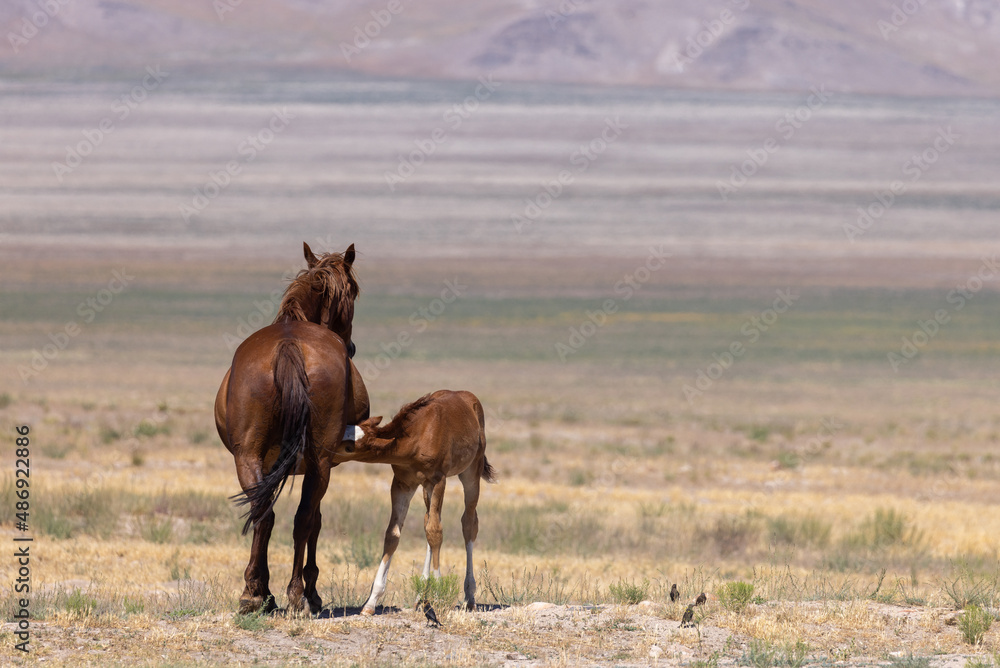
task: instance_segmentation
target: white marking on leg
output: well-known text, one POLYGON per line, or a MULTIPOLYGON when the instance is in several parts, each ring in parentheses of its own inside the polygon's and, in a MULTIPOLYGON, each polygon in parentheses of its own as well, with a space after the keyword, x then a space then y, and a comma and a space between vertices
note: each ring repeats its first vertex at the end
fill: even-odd
POLYGON ((364 606, 365 609, 373 611, 386 589, 388 573, 392 558, 391 554, 381 562, 372 586, 371 596, 364 606))
POLYGON ((423 577, 425 580, 429 578, 430 575, 431 561, 432 556, 430 543, 428 543, 425 561, 423 572, 423 577))

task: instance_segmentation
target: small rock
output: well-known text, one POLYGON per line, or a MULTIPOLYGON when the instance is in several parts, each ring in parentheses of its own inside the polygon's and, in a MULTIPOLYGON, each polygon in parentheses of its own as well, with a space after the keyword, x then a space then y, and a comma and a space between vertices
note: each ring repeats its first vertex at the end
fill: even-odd
POLYGON ((663 653, 662 648, 657 645, 653 645, 649 651, 649 656, 655 660, 659 658, 663 653))

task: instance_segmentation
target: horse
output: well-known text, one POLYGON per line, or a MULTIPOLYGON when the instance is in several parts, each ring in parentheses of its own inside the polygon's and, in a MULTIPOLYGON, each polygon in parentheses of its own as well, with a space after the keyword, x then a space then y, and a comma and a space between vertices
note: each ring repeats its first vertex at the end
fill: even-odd
POLYGON ((464 589, 466 609, 474 611, 476 586, 473 570, 473 547, 479 528, 477 509, 480 492, 480 479, 495 483, 495 471, 486 458, 485 418, 482 404, 472 392, 439 390, 404 406, 388 424, 380 426, 382 416, 362 420, 352 433, 353 439, 342 442, 334 458, 338 462, 353 461, 390 464, 393 471, 391 490, 391 515, 385 534, 382 558, 369 597, 362 610, 363 615, 372 615, 385 590, 392 557, 397 547, 410 502, 418 486, 422 486, 426 508, 424 523, 427 547, 423 576, 427 580, 433 568, 435 576, 440 578, 440 550, 442 542, 441 512, 447 478, 457 475, 464 487, 465 511, 461 520, 467 555, 464 589))
POLYGON ((282 297, 273 323, 252 334, 238 347, 216 397, 215 418, 219 437, 233 456, 242 493, 232 497, 238 504, 249 506, 242 534, 253 528, 252 545, 239 607, 241 614, 261 610, 269 612, 277 607, 269 589, 267 549, 275 518, 273 507, 290 475, 304 475, 293 531, 294 547, 292 574, 286 591, 290 611, 301 611, 307 601, 312 614, 323 609, 317 589, 316 545, 322 522, 320 503, 326 491, 333 462, 331 458, 347 427, 368 418, 368 392, 350 358, 356 348, 351 340, 354 303, 360 292, 353 270, 355 251, 353 243, 344 253, 314 254, 306 243, 302 248, 308 266, 291 281, 282 297))

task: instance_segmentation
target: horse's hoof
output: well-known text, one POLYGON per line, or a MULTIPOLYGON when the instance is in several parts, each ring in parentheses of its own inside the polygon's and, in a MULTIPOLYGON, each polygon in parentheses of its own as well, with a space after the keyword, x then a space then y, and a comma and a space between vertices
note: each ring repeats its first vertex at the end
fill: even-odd
POLYGON ((240 599, 239 614, 272 613, 277 607, 272 596, 268 595, 267 597, 260 596, 256 596, 240 599))
POLYGON ((476 605, 474 600, 473 600, 466 602, 465 607, 467 611, 471 612, 475 612, 476 610, 476 605))
POLYGON ((370 607, 364 607, 361 612, 360 614, 364 616, 373 616, 375 613, 375 609, 374 607, 368 608, 370 607))

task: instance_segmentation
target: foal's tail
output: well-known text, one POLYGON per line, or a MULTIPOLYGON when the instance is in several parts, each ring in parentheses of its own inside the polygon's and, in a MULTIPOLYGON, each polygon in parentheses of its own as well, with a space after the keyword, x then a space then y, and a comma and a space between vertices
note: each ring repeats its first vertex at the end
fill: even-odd
POLYGON ((281 439, 278 459, 263 480, 236 497, 238 505, 250 504, 246 522, 242 530, 244 535, 272 509, 300 456, 315 457, 311 432, 311 401, 309 395, 309 382, 301 349, 297 343, 291 340, 282 340, 277 345, 273 367, 274 385, 278 395, 278 417, 281 430, 281 439))
POLYGON ((483 466, 479 476, 488 483, 497 483, 495 470, 489 463, 485 455, 486 444, 485 425, 485 418, 484 411, 481 404, 477 399, 474 404, 477 417, 480 427, 480 446, 483 453, 483 466))
POLYGON ((483 469, 481 473, 481 478, 489 483, 495 483, 497 482, 495 470, 489 462, 484 455, 483 462, 483 469))

